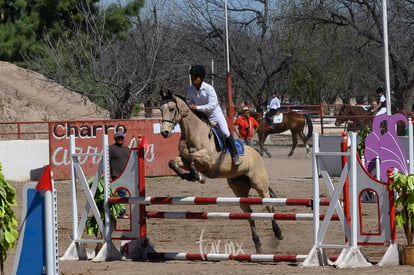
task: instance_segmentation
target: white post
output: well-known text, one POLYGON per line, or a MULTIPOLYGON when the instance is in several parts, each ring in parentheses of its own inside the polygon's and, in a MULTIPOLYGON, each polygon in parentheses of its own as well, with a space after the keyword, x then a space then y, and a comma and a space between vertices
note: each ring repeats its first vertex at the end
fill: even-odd
POLYGON ((389 66, 389 59, 388 38, 387 17, 387 9, 386 0, 383 0, 382 3, 383 24, 383 30, 384 38, 383 36, 384 44, 384 52, 385 72, 386 90, 386 94, 387 106, 386 104, 387 110, 387 115, 391 117, 391 96, 390 87, 389 66))
POLYGON ((375 162, 376 166, 376 178, 377 180, 381 180, 381 175, 380 171, 381 173, 380 168, 381 170, 380 165, 380 160, 379 156, 376 156, 375 162))
POLYGON ((72 206, 72 240, 78 240, 80 237, 78 233, 78 216, 77 205, 76 178, 76 174, 75 170, 72 156, 76 154, 75 137, 76 136, 72 135, 70 137, 70 157, 71 155, 70 164, 71 184, 72 206))
POLYGON ((351 157, 350 155, 351 160, 350 165, 351 163, 351 185, 350 200, 351 222, 351 248, 357 248, 358 220, 358 210, 357 206, 358 204, 357 199, 358 201, 357 190, 357 172, 356 174, 357 164, 356 137, 356 133, 352 131, 351 136, 351 157))
POLYGON ((105 241, 107 244, 111 242, 111 220, 108 200, 110 193, 110 181, 109 154, 108 136, 106 134, 102 136, 103 152, 103 160, 104 182, 105 185, 104 190, 104 194, 105 198, 104 207, 105 226, 104 233, 104 237, 105 241))
POLYGON ((314 246, 318 246, 318 241, 319 225, 320 227, 319 220, 319 216, 320 212, 319 205, 320 194, 319 191, 319 180, 317 160, 317 153, 319 153, 319 137, 318 133, 314 133, 313 138, 313 152, 312 156, 313 160, 312 162, 313 184, 313 212, 314 216, 313 223, 313 234, 314 246))

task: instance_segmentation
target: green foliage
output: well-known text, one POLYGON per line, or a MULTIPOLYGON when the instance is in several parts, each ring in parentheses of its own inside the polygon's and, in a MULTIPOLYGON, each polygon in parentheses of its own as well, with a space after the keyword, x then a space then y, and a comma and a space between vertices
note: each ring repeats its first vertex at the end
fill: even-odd
POLYGON ((132 114, 134 115, 132 116, 138 116, 141 110, 141 108, 139 104, 135 104, 133 108, 132 114))
POLYGON ((96 14, 99 10, 96 5, 100 0, 88 0, 84 1, 68 0, 46 0, 40 1, 18 0, 16 1, 0 1, 0 60, 12 62, 24 66, 24 62, 23 55, 31 56, 39 53, 43 51, 44 47, 43 37, 46 32, 53 41, 57 41, 68 29, 72 29, 75 24, 84 22, 84 17, 81 13, 81 9, 88 9, 89 13, 96 14))
POLYGON ((405 234, 407 241, 407 245, 411 246, 413 244, 414 222, 414 174, 406 175, 399 173, 397 173, 394 177, 393 183, 391 184, 390 188, 394 188, 399 195, 395 202, 396 210, 396 217, 395 219, 396 225, 404 229, 405 234))
POLYGON ((370 128, 366 128, 366 129, 358 131, 358 136, 361 138, 359 144, 357 146, 357 151, 360 156, 362 156, 364 155, 365 147, 365 140, 367 136, 371 133, 371 129, 370 128))
POLYGON ((120 7, 115 4, 110 5, 106 10, 105 13, 106 26, 105 31, 106 36, 111 36, 116 33, 118 39, 126 40, 127 36, 127 32, 131 27, 131 21, 129 17, 136 17, 139 15, 139 11, 145 2, 141 0, 136 0, 129 3, 124 7, 120 7))
MULTIPOLYGON (((94 198, 96 204, 101 216, 102 221, 104 221, 104 205, 105 201, 104 186, 104 178, 102 175, 99 180, 96 192, 94 198)), ((86 224, 86 233, 89 235, 93 235, 98 238, 100 232, 98 224, 94 216, 93 215, 87 219, 86 224)), ((120 204, 112 204, 109 209, 110 211, 110 217, 113 222, 116 219, 121 211, 125 210, 124 206, 120 204)), ((94 177, 91 177, 88 181, 89 188, 93 183, 94 177)), ((110 188, 110 197, 116 197, 110 188)))
POLYGON ((4 176, 2 172, 2 167, 0 162, 0 256, 1 266, 3 269, 3 264, 7 257, 7 251, 11 249, 15 246, 16 241, 18 237, 17 222, 12 206, 17 206, 15 190, 10 184, 6 182, 4 176))

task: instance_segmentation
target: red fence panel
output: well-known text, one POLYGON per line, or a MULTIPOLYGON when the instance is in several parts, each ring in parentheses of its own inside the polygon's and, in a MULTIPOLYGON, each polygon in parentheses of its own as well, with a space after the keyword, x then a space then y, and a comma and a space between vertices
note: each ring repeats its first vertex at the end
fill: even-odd
MULTIPOLYGON (((58 180, 70 178, 70 153, 69 149, 70 135, 74 135, 76 139, 76 153, 97 153, 102 151, 102 134, 108 134, 109 144, 114 143, 114 133, 118 130, 126 132, 125 141, 125 145, 129 144, 132 138, 140 135, 144 135, 150 145, 145 152, 145 160, 146 176, 155 176, 174 175, 168 165, 168 161, 178 155, 178 144, 180 133, 174 133, 171 137, 164 139, 159 133, 160 119, 151 119, 135 120, 130 120, 71 121, 50 122, 49 127, 50 136, 49 141, 50 162, 54 175, 54 179, 58 180)), ((92 176, 96 172, 100 159, 99 157, 80 157, 86 176, 92 176)))

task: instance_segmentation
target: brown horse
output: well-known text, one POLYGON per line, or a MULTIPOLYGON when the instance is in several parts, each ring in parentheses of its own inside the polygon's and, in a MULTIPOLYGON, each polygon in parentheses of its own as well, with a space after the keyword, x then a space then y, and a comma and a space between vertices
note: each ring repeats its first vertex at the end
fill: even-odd
MULTIPOLYGON (((346 129, 356 131, 363 130, 369 128, 371 128, 374 117, 375 119, 375 114, 369 111, 365 111, 362 107, 350 105, 345 104, 341 106, 334 125, 338 126, 347 121, 352 121, 352 125, 348 126, 346 129)), ((400 136, 404 136, 406 132, 405 129, 405 124, 400 121, 397 124, 397 134, 400 136)), ((414 113, 404 110, 400 110, 393 113, 400 113, 404 115, 408 118, 409 117, 414 118, 414 113)))
POLYGON ((375 115, 373 112, 365 110, 358 106, 345 104, 340 107, 339 112, 335 121, 335 126, 339 126, 345 122, 352 121, 352 125, 348 125, 347 129, 356 131, 361 130, 368 128, 371 128, 372 122, 375 115))
POLYGON ((270 157, 272 156, 265 147, 264 144, 267 136, 271 134, 280 133, 290 130, 292 139, 292 146, 289 152, 288 156, 292 156, 297 145, 298 141, 298 135, 304 143, 308 157, 311 150, 306 142, 312 137, 313 129, 313 124, 311 119, 308 114, 301 114, 294 111, 289 112, 283 113, 283 121, 280 123, 273 124, 273 128, 269 127, 271 126, 263 120, 263 115, 258 112, 252 112, 251 115, 253 117, 259 122, 259 126, 257 130, 258 137, 259 139, 260 153, 263 157, 263 151, 270 157), (307 132, 306 137, 304 131, 307 125, 307 132))
MULTIPOLYGON (((210 178, 226 178, 228 184, 236 196, 241 197, 248 197, 251 188, 255 189, 262 198, 276 197, 274 192, 270 189, 268 175, 262 158, 256 150, 249 146, 245 146, 245 150, 244 155, 240 156, 242 163, 238 166, 233 166, 230 154, 219 150, 213 133, 210 125, 194 114, 184 99, 167 91, 168 92, 161 91, 162 102, 160 107, 162 119, 161 128, 161 133, 164 138, 170 137, 177 123, 181 130, 181 137, 179 143, 179 155, 174 159, 169 161, 169 167, 173 170, 184 180, 204 182, 203 175, 210 178), (187 173, 181 169, 190 171, 187 173)), ((261 243, 257 234, 254 220, 249 220, 252 237, 257 253, 262 253, 261 243)), ((272 220, 272 227, 275 237, 279 240, 283 238, 282 233, 276 221, 272 220)), ((251 213, 253 209, 248 205, 240 205, 244 212, 251 213)), ((269 213, 274 213, 274 207, 267 205, 266 208, 269 213)))

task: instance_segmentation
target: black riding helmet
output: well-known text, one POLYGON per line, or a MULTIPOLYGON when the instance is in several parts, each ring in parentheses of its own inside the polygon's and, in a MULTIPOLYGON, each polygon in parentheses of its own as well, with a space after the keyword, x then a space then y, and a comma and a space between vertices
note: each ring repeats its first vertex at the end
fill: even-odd
POLYGON ((201 78, 202 79, 206 78, 205 77, 205 70, 203 66, 201 65, 193 65, 190 70, 190 75, 196 76, 201 78))
POLYGON ((384 93, 384 89, 382 87, 378 87, 376 91, 377 95, 379 93, 384 93))

